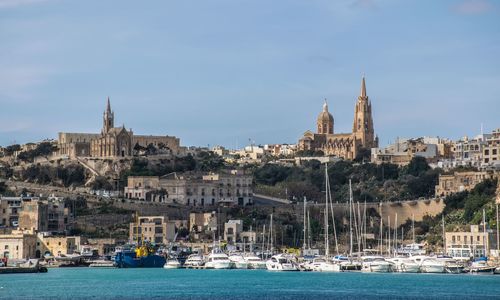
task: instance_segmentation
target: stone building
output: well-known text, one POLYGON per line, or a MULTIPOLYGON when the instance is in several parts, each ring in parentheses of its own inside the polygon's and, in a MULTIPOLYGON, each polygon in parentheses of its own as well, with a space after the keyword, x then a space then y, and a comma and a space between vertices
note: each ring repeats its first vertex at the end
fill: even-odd
POLYGON ((496 247, 495 243, 496 237, 492 232, 481 230, 478 225, 470 225, 470 231, 454 232, 445 232, 446 251, 447 255, 457 259, 467 260, 473 257, 481 257, 490 255, 490 249, 495 249, 496 247))
POLYGON ((469 191, 475 187, 478 184, 488 178, 492 178, 493 174, 486 172, 477 172, 472 171, 468 172, 456 172, 451 175, 439 175, 439 179, 438 184, 435 188, 435 193, 436 197, 444 197, 454 193, 465 191, 469 191))
POLYGON ((239 205, 243 206, 253 204, 253 191, 252 187, 253 177, 239 170, 233 170, 226 173, 212 173, 204 175, 196 174, 182 174, 172 173, 161 177, 137 176, 129 179, 128 185, 124 190, 125 197, 131 199, 136 199, 154 202, 173 203, 191 206, 239 205))
POLYGON ((132 129, 127 130, 123 124, 121 127, 115 127, 115 120, 114 111, 112 111, 109 98, 108 97, 106 109, 103 115, 103 126, 100 134, 87 133, 72 133, 60 132, 58 135, 58 155, 71 158, 82 157, 91 157, 108 158, 125 157, 133 155, 134 149, 137 146, 146 147, 150 144, 154 146, 169 149, 172 154, 181 154, 186 150, 180 144, 180 140, 172 136, 162 136, 134 135, 132 129))
POLYGON ((486 165, 500 164, 500 128, 499 128, 495 130, 494 129, 490 137, 486 139, 486 143, 483 150, 483 163, 486 165))
POLYGON ((19 219, 19 212, 21 211, 21 207, 22 197, 4 197, 0 196, 0 225, 7 227, 17 227, 19 219))
POLYGON ((174 241, 176 231, 175 228, 175 222, 168 221, 164 216, 150 216, 146 217, 140 217, 134 222, 130 224, 129 239, 130 243, 136 243, 149 242, 159 244, 166 244, 174 241))
POLYGON ((322 110, 317 119, 317 130, 315 134, 311 131, 306 131, 298 143, 298 150, 321 151, 328 156, 336 156, 351 160, 355 158, 361 149, 368 149, 378 147, 378 140, 374 132, 371 102, 366 93, 365 80, 363 76, 361 87, 361 92, 356 103, 354 117, 352 133, 335 133, 334 128, 334 119, 328 109, 328 105, 326 99, 322 110))
POLYGON ((55 236, 47 235, 42 233, 38 233, 37 236, 38 240, 36 250, 35 257, 39 258, 44 256, 45 254, 49 254, 53 256, 58 256, 72 254, 76 252, 81 250, 82 240, 80 236, 55 236))
POLYGON ((74 225, 74 218, 73 213, 70 207, 67 207, 63 199, 41 200, 38 198, 24 198, 21 205, 21 209, 19 213, 19 229, 30 231, 34 233, 39 232, 50 232, 62 234, 68 234, 74 225))
POLYGON ((17 259, 26 259, 35 257, 36 253, 37 238, 35 234, 18 231, 16 230, 9 234, 0 235, 0 258, 17 259))
POLYGON ((240 235, 243 230, 243 221, 241 220, 230 220, 224 224, 224 240, 229 243, 231 244, 239 241, 240 239, 240 235))

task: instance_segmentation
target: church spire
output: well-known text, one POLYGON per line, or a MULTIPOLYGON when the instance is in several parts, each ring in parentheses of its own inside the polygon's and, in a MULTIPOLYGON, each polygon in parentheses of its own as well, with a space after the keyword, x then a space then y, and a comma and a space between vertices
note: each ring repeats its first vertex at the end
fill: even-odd
POLYGON ((106 112, 111 113, 111 110, 110 99, 108 95, 107 102, 107 107, 106 112))
POLYGON ((365 98, 367 97, 366 94, 365 76, 363 75, 362 79, 361 88, 360 96, 361 98, 365 98))
POLYGON ((328 105, 326 97, 324 100, 323 108, 323 112, 328 112, 328 105))

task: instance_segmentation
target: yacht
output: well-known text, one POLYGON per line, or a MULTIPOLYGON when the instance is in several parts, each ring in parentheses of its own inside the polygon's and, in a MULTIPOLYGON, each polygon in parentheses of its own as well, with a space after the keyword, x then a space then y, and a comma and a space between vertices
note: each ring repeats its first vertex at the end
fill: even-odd
POLYGON ((232 263, 236 269, 248 269, 248 263, 241 254, 241 253, 236 252, 234 253, 230 253, 229 258, 229 259, 232 263))
POLYGON ((213 250, 208 256, 205 263, 205 267, 208 269, 230 269, 233 265, 231 261, 227 255, 221 251, 213 250))
POLYGON ((377 272, 384 273, 391 272, 391 263, 387 262, 383 257, 375 256, 366 256, 362 258, 362 264, 361 271, 366 272, 377 272))
POLYGON ((277 254, 279 255, 273 255, 266 263, 267 270, 276 271, 299 271, 299 269, 296 263, 291 260, 289 256, 286 256, 282 254, 277 254))
POLYGON ((423 273, 444 273, 445 271, 445 263, 434 257, 424 256, 415 256, 411 258, 420 265, 420 271, 423 273))
POLYGON ((321 257, 315 258, 314 258, 312 262, 308 265, 313 271, 324 272, 340 272, 342 271, 341 266, 339 263, 335 263, 326 258, 321 257))
POLYGON ((392 271, 394 272, 407 273, 416 273, 420 272, 420 265, 414 261, 408 258, 404 257, 398 257, 394 258, 390 258, 386 260, 392 264, 392 271))
POLYGON ((266 262, 261 259, 257 256, 253 254, 248 254, 250 255, 246 255, 243 257, 246 262, 247 262, 249 270, 250 269, 266 269, 266 262))
POLYGON ((163 268, 166 269, 179 269, 181 266, 180 262, 176 259, 168 259, 166 263, 164 264, 163 268))
POLYGON ((204 265, 204 261, 202 256, 198 254, 192 254, 190 255, 189 255, 184 264, 184 267, 188 268, 192 268, 199 267, 204 265))
POLYGON ((496 268, 493 266, 488 265, 486 260, 484 259, 479 259, 475 261, 474 261, 469 268, 470 273, 480 273, 493 274, 496 268))
POLYGON ((465 268, 464 264, 453 258, 449 257, 440 257, 437 259, 445 263, 445 272, 447 273, 458 274, 463 273, 465 268))

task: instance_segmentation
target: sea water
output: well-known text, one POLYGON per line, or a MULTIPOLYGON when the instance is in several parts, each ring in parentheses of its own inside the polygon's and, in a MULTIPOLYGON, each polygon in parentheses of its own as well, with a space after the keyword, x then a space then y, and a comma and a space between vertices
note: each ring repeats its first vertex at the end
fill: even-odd
POLYGON ((395 273, 382 274, 366 273, 271 272, 264 270, 241 270, 125 269, 69 268, 49 269, 48 273, 32 274, 18 274, 0 275, 0 298, 51 299, 158 299, 166 298, 177 299, 359 299, 500 299, 500 275, 405 274, 395 273))

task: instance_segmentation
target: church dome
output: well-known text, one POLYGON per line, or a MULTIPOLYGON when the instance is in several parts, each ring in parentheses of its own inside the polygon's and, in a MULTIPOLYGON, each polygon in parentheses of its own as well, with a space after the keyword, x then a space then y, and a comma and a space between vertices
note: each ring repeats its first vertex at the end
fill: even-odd
POLYGON ((320 134, 333 134, 334 119, 332 115, 329 113, 328 109, 328 105, 325 98, 325 103, 324 103, 322 112, 319 115, 317 119, 317 132, 320 134))
POLYGON ((325 103, 323 105, 323 109, 321 113, 319 115, 317 119, 317 121, 322 123, 327 122, 332 122, 332 124, 334 120, 332 115, 329 113, 328 109, 328 105, 325 99, 325 103))

